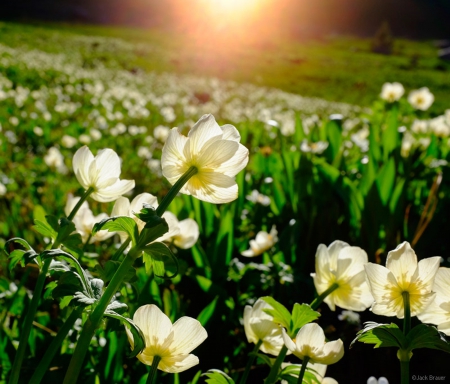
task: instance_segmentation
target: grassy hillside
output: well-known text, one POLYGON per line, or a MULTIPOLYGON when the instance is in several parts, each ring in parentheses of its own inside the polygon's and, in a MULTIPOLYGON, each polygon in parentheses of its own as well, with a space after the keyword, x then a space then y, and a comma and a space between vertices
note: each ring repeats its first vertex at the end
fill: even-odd
POLYGON ((407 92, 426 85, 437 98, 430 114, 439 114, 450 106, 450 64, 437 58, 437 50, 431 42, 415 42, 396 39, 393 55, 374 54, 370 50, 371 40, 348 37, 332 37, 319 41, 277 41, 261 44, 254 40, 243 39, 230 33, 212 36, 181 36, 155 30, 143 30, 114 27, 50 24, 22 24, 0 23, 0 42, 10 46, 28 45, 50 53, 68 49, 65 43, 65 36, 77 34, 82 35, 115 37, 134 44, 125 46, 116 40, 110 44, 93 44, 85 56, 85 66, 93 66, 100 61, 104 64, 118 66, 130 70, 159 71, 210 76, 273 87, 299 94, 361 105, 370 105, 377 96, 384 82, 398 81, 404 84, 407 92))

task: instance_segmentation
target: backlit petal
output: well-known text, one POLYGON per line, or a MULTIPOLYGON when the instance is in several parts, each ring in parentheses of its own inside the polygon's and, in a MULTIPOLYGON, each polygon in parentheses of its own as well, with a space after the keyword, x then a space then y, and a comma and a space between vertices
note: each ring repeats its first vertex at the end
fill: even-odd
POLYGON ((402 244, 398 245, 396 249, 389 252, 387 258, 386 263, 386 267, 392 272, 396 279, 400 287, 407 289, 417 268, 417 257, 414 251, 408 242, 403 242, 402 244))

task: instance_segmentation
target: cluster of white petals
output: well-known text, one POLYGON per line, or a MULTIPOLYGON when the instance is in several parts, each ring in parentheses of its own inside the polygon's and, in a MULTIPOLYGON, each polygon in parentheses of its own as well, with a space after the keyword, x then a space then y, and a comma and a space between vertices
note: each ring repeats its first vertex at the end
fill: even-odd
POLYGON ((405 91, 403 85, 397 82, 393 82, 395 83, 386 83, 382 86, 382 90, 380 96, 383 99, 391 103, 399 100, 403 95, 405 91))
POLYGON ((198 170, 181 189, 181 193, 191 195, 203 201, 214 203, 225 203, 235 200, 238 195, 238 187, 235 181, 235 176, 247 165, 249 153, 248 149, 239 143, 240 139, 239 133, 235 127, 228 124, 220 127, 212 115, 204 115, 190 130, 187 137, 181 134, 178 128, 171 129, 162 151, 161 165, 163 174, 172 185, 193 166, 198 170))
POLYGON ((340 339, 328 342, 325 341, 325 335, 321 327, 315 323, 310 323, 305 325, 300 329, 295 338, 294 341, 289 337, 284 329, 282 331, 284 342, 287 348, 296 356, 303 360, 306 356, 309 358, 308 362, 328 365, 333 364, 340 360, 344 354, 344 346, 342 340, 340 339))
POLYGON ((387 316, 396 316, 399 318, 404 318, 404 311, 403 292, 408 292, 409 294, 411 316, 416 316, 423 312, 433 301, 436 294, 432 291, 436 274, 438 270, 440 262, 440 257, 432 257, 424 259, 418 262, 416 254, 408 242, 403 242, 394 250, 389 252, 386 261, 386 268, 377 264, 369 263, 365 266, 368 282, 375 301, 371 309, 375 314, 387 316))
POLYGON ((411 91, 408 97, 408 101, 412 106, 412 107, 416 109, 425 111, 426 110, 433 104, 434 100, 434 96, 429 90, 427 87, 423 87, 417 90, 411 91))
POLYGON ((337 240, 327 247, 323 244, 320 244, 316 253, 316 264, 315 268, 316 272, 311 274, 314 280, 315 287, 319 295, 323 293, 335 283, 339 286, 323 300, 334 311, 336 305, 342 308, 357 311, 362 311, 369 307, 374 301, 367 283, 364 266, 368 261, 368 257, 365 251, 358 247, 354 247, 344 242, 337 240))
MULTIPOLYGON (((181 221, 179 221, 173 213, 166 211, 162 216, 166 221, 170 231, 154 241, 167 242, 172 242, 178 247, 184 249, 190 248, 197 242, 199 235, 199 228, 195 220, 189 218, 181 221)), ((143 208, 144 204, 151 206, 156 209, 158 206, 158 202, 156 197, 148 193, 143 193, 138 195, 131 201, 125 197, 121 197, 116 200, 111 215, 112 217, 119 216, 127 216, 133 218, 137 224, 139 232, 144 228, 145 222, 136 217, 135 213, 138 213, 143 208)), ((118 232, 122 242, 124 242, 127 238, 127 234, 124 232, 118 232)))
POLYGON ((252 257, 260 255, 274 246, 275 243, 278 242, 277 231, 274 225, 269 233, 262 231, 258 232, 255 239, 250 241, 250 249, 241 252, 241 256, 252 257))
POLYGON ((119 178, 121 171, 121 162, 119 157, 116 152, 109 148, 98 151, 97 156, 94 156, 87 146, 82 146, 75 154, 73 158, 73 167, 76 177, 79 182, 85 189, 93 188, 94 192, 90 196, 95 200, 101 202, 108 202, 116 200, 117 198, 133 189, 135 185, 134 180, 120 180, 119 178))
MULTIPOLYGON (((145 338, 145 350, 136 356, 141 362, 147 365, 151 365, 155 356, 159 356, 161 359, 157 369, 170 373, 177 373, 182 372, 199 363, 198 357, 189 353, 194 349, 200 345, 207 337, 207 333, 198 320, 188 317, 182 317, 172 324, 169 318, 155 305, 145 305, 138 308, 133 317, 133 321, 141 330, 145 338)), ((131 331, 126 327, 127 336, 132 347, 134 347, 134 340, 131 331)))
POLYGON ((429 323, 437 325, 439 331, 443 332, 450 337, 450 268, 440 267, 435 278, 433 289, 436 294, 435 300, 420 314, 418 316, 419 320, 425 323, 429 323))
POLYGON ((367 380, 367 384, 389 384, 389 382, 385 377, 381 377, 377 380, 374 376, 372 376, 367 380))
MULTIPOLYGON (((106 213, 100 213, 99 215, 95 216, 89 207, 88 202, 84 201, 81 206, 78 210, 73 220, 76 230, 81 236, 83 243, 87 242, 91 235, 92 231, 94 225, 102 220, 103 220, 109 217, 106 213)), ((94 234, 90 239, 88 243, 92 243, 105 240, 113 236, 115 232, 110 232, 106 230, 101 230, 94 234)), ((75 197, 69 193, 65 208, 65 214, 68 216, 80 199, 80 197, 75 197)))
POLYGON ((246 305, 244 309, 244 318, 243 316, 245 334, 249 343, 257 344, 261 339, 262 343, 260 349, 262 352, 277 356, 284 344, 282 336, 281 327, 273 321, 273 317, 263 311, 266 309, 271 309, 272 307, 262 299, 258 299, 253 306, 246 305))

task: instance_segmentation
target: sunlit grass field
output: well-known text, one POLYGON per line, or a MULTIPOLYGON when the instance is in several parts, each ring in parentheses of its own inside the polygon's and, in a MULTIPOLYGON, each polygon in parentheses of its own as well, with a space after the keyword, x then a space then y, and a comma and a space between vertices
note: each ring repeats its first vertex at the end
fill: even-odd
MULTIPOLYGON (((249 164, 236 178, 240 193, 233 203, 214 205, 180 193, 168 208, 180 220, 191 218, 199 224, 200 237, 191 249, 181 249, 170 243, 178 264, 178 276, 165 280, 155 277, 154 270, 139 257, 134 266, 137 272, 120 289, 120 300, 128 305, 129 318, 141 304, 156 304, 173 321, 185 315, 198 319, 208 332, 208 338, 195 352, 201 364, 181 374, 159 374, 163 383, 202 383, 207 369, 221 369, 238 382, 253 346, 247 342, 242 319, 244 307, 264 296, 272 296, 290 310, 295 303, 311 303, 316 295, 312 277, 317 247, 340 239, 363 249, 372 263, 385 264, 387 254, 403 241, 409 241, 420 258, 442 255, 441 267, 450 267, 450 242, 440 234, 449 222, 450 100, 449 64, 438 59, 433 43, 396 40, 392 56, 370 53, 370 39, 331 37, 321 40, 234 44, 226 39, 209 43, 197 37, 179 37, 168 32, 76 25, 1 22, 0 27, 0 247, 11 237, 22 236, 39 254, 51 243, 51 233, 33 226, 37 220, 51 227, 65 212, 68 195, 82 196, 84 190, 73 173, 72 157, 85 144, 94 152, 110 147, 122 158, 121 178, 135 180, 135 189, 127 195, 130 199, 143 192, 154 194, 160 202, 171 186, 161 173, 161 155, 171 127, 178 127, 185 135, 202 115, 212 113, 220 125, 233 124, 240 133, 240 142, 249 149, 249 164), (427 86, 436 99, 428 111, 417 110, 406 100, 410 91, 427 86), (384 82, 402 82, 406 94, 392 103, 379 98, 384 82), (263 230, 274 242, 259 254, 249 257, 250 242, 263 230)), ((369 310, 350 316, 321 304, 319 323, 329 339, 341 338, 345 346, 344 358, 326 372, 340 382, 364 383, 369 376, 386 376, 392 384, 398 382, 399 370, 393 349, 375 350, 358 342, 350 351, 348 347, 365 320, 401 323, 399 319, 373 315, 369 310)), ((38 273, 38 264, 3 253, 0 257, 0 382, 7 382, 38 273)), ((148 367, 126 356, 130 349, 124 327, 116 320, 107 320, 96 333, 80 378, 85 383, 146 383, 148 367)), ((62 269, 51 269, 28 343, 20 382, 28 383, 48 345, 70 315, 72 295, 55 294, 62 269)), ((77 245, 74 253, 92 278, 107 278, 106 266, 119 246, 119 236, 77 245)), ((43 382, 61 382, 81 328, 81 318, 62 344, 43 382)), ((411 373, 443 375, 448 371, 444 352, 415 350, 411 373)), ((269 373, 263 356, 258 357, 249 382, 260 382, 269 373)), ((88 200, 93 214, 111 214, 113 204, 88 200)), ((13 247, 9 242, 5 250, 12 255, 13 247)), ((413 326, 421 322, 413 317, 413 326)))

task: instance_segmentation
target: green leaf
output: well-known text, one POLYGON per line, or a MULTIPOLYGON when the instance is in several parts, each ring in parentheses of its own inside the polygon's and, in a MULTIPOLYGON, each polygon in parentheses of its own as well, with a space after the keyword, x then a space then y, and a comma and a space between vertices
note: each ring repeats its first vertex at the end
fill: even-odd
POLYGON ((201 376, 205 376, 209 378, 204 381, 209 384, 233 384, 235 383, 233 379, 225 373, 222 371, 215 369, 210 369, 205 373, 201 376))
POLYGON ((130 355, 128 356, 131 358, 135 357, 136 355, 140 353, 144 350, 146 346, 145 342, 145 338, 142 332, 138 326, 130 319, 120 315, 112 310, 106 310, 104 314, 105 317, 110 317, 116 319, 120 321, 129 328, 133 336, 134 346, 130 355))
POLYGON ((408 343, 408 350, 412 351, 413 349, 422 348, 437 349, 445 352, 450 353, 450 344, 446 340, 443 334, 438 331, 434 326, 424 324, 420 324, 415 327, 408 333, 406 338, 408 343))
POLYGON ((132 241, 132 244, 135 245, 139 236, 139 232, 137 224, 133 218, 126 216, 118 216, 114 217, 107 218, 95 224, 92 230, 92 235, 95 235, 98 231, 103 230, 107 230, 110 232, 124 232, 128 234, 132 241))
POLYGON ((206 306, 200 313, 197 318, 197 320, 202 324, 200 325, 205 326, 214 313, 218 299, 218 296, 216 296, 213 301, 206 306))
POLYGON ((385 347, 397 347, 401 349, 406 349, 407 341, 401 330, 400 330, 396 324, 380 324, 372 322, 366 322, 363 330, 361 330, 357 333, 357 337, 354 339, 350 345, 350 347, 357 341, 359 341, 368 344, 375 344, 374 348, 385 347))
POLYGON ((142 248, 151 243, 163 235, 168 232, 169 228, 167 223, 165 219, 157 217, 160 220, 156 220, 150 224, 152 225, 150 227, 148 222, 142 231, 138 240, 138 247, 142 248))
POLYGON ((55 240, 58 234, 47 222, 48 221, 34 220, 35 225, 32 228, 44 236, 52 239, 55 240))
POLYGON ((288 330, 288 334, 292 334, 292 318, 290 312, 280 303, 270 296, 267 296, 262 298, 265 302, 272 306, 272 309, 264 309, 264 313, 265 312, 273 317, 273 322, 280 324, 288 330))
POLYGON ((385 130, 382 135, 382 143, 384 151, 384 159, 387 159, 389 155, 392 151, 398 147, 399 143, 398 120, 397 121, 398 115, 398 109, 394 106, 390 112, 387 121, 387 126, 385 130))
MULTIPOLYGON (((166 245, 159 242, 155 242, 150 244, 143 248, 144 253, 150 256, 153 263, 154 272, 157 277, 170 279, 175 277, 178 273, 178 261, 177 259, 166 245), (174 270, 174 273, 171 275, 166 275, 166 270, 174 270)), ((144 262, 149 262, 149 258, 144 258, 144 262)))
POLYGON ((83 286, 81 278, 76 272, 71 271, 67 271, 62 274, 59 278, 57 283, 57 287, 54 288, 52 292, 52 297, 56 299, 57 298, 61 298, 67 296, 74 296, 78 292, 83 291, 83 286))
POLYGON ((307 304, 301 304, 295 303, 292 313, 292 320, 293 324, 292 333, 290 336, 295 336, 298 330, 303 326, 315 320, 320 317, 320 313, 314 310, 307 304))
POLYGON ((397 206, 398 203, 403 192, 406 180, 402 178, 398 180, 392 195, 389 202, 389 208, 391 213, 394 214, 396 210, 397 206))
POLYGON ((339 124, 335 121, 329 121, 326 125, 326 130, 328 141, 330 144, 331 157, 333 161, 334 160, 339 152, 342 142, 342 135, 341 130, 339 124))
POLYGON ((378 189, 381 200, 384 206, 386 206, 393 191, 396 170, 395 169, 395 162, 392 156, 387 163, 386 162, 379 172, 376 180, 376 184, 378 189))
POLYGON ((72 233, 76 231, 75 224, 71 221, 66 218, 61 218, 58 223, 58 227, 59 227, 57 238, 56 240, 60 242, 60 243, 64 243, 64 240, 68 238, 72 233))
POLYGON ((38 255, 25 239, 17 237, 8 240, 5 244, 4 249, 5 253, 10 257, 9 269, 10 271, 20 262, 23 268, 27 264, 33 261, 38 255), (8 244, 15 243, 22 245, 28 251, 18 250, 20 249, 13 250, 10 254, 8 251, 8 244))
MULTIPOLYGON (((283 380, 285 380, 289 383, 298 384, 298 377, 300 373, 301 365, 297 364, 290 364, 284 368, 281 372, 279 377, 283 380)), ((321 382, 316 375, 318 375, 316 371, 312 369, 307 366, 306 370, 303 377, 303 383, 310 384, 320 384, 321 382)))

